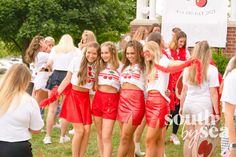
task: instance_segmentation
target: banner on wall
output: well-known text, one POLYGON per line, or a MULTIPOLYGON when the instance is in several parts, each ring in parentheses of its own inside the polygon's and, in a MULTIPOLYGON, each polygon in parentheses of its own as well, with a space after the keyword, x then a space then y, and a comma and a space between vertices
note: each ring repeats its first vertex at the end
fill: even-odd
POLYGON ((172 28, 177 27, 181 28, 187 35, 187 45, 191 47, 194 46, 197 41, 206 40, 208 41, 211 47, 226 47, 227 23, 227 0, 164 0, 164 9, 162 19, 162 34, 166 42, 170 42, 172 37, 172 28))

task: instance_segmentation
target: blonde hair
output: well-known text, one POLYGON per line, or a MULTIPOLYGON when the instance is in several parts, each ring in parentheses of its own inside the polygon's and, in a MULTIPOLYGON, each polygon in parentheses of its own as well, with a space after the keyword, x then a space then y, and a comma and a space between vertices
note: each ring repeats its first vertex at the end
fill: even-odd
POLYGON ((99 63, 101 54, 100 45, 96 42, 92 42, 88 44, 84 52, 84 54, 81 62, 79 71, 77 76, 79 81, 79 84, 77 85, 84 85, 86 84, 87 76, 88 78, 88 73, 87 68, 89 63, 88 62, 88 61, 86 57, 86 53, 88 49, 89 48, 93 47, 94 48, 97 50, 97 59, 95 60, 93 64, 95 64, 97 72, 96 70, 96 81, 97 79, 97 75, 99 72, 99 68, 100 64, 99 63))
POLYGON ((28 68, 23 64, 14 64, 3 76, 1 79, 0 84, 0 115, 2 115, 6 113, 10 106, 14 98, 17 98, 17 103, 24 92, 25 92, 31 80, 31 74, 28 68))
POLYGON ((157 71, 155 67, 154 68, 154 64, 158 64, 162 56, 162 53, 160 47, 157 43, 153 41, 148 41, 150 42, 147 42, 144 46, 149 52, 152 57, 153 55, 153 59, 150 61, 146 61, 145 59, 145 63, 146 67, 145 73, 148 79, 146 79, 146 83, 147 85, 147 81, 153 82, 155 79, 157 71))
POLYGON ((41 47, 40 43, 43 39, 44 41, 44 37, 40 36, 35 36, 31 41, 30 45, 29 46, 26 51, 25 56, 24 58, 26 63, 28 63, 28 64, 33 62, 35 61, 35 57, 36 57, 41 47))
POLYGON ((145 40, 145 39, 147 35, 147 29, 144 27, 139 27, 135 32, 132 38, 132 40, 138 40, 136 41, 144 40, 145 40))
POLYGON ((47 36, 46 38, 45 36, 45 41, 49 41, 54 45, 55 45, 55 41, 53 37, 49 36, 47 36))
MULTIPOLYGON (((207 41, 202 41, 196 44, 192 53, 192 58, 198 58, 202 63, 202 75, 203 81, 207 81, 207 74, 209 65, 212 55, 209 45, 207 41)), ((188 78, 190 84, 193 85, 198 85, 197 79, 196 76, 196 65, 193 65, 189 67, 189 71, 188 78)))
POLYGON ((73 39, 69 34, 66 34, 62 36, 59 42, 54 48, 55 48, 55 52, 58 53, 67 53, 72 52, 76 50, 76 47, 74 46, 73 39))
POLYGON ((89 30, 84 30, 83 35, 82 33, 82 39, 81 39, 83 42, 83 44, 87 44, 91 42, 97 42, 95 34, 91 31, 89 30), (83 39, 84 36, 85 38, 86 39, 83 39), (82 40, 86 40, 84 41, 82 40))
POLYGON ((186 47, 187 36, 185 32, 181 31, 177 31, 172 38, 169 48, 173 50, 177 50, 178 48, 178 40, 181 38, 185 38, 186 40, 185 39, 185 43, 183 47, 183 48, 187 48, 186 47))
MULTIPOLYGON (((116 70, 119 66, 119 60, 117 51, 115 46, 112 42, 108 41, 109 42, 105 42, 100 46, 103 47, 107 47, 109 51, 110 54, 111 52, 111 56, 110 63, 112 64, 111 68, 114 70, 116 70)), ((102 60, 104 59, 101 59, 100 66, 101 67, 100 70, 101 71, 105 69, 107 65, 107 63, 102 60)))

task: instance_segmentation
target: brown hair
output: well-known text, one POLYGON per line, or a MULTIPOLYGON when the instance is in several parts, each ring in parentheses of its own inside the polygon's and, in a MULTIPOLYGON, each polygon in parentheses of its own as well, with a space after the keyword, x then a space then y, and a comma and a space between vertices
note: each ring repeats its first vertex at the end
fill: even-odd
POLYGON ((153 41, 156 42, 160 47, 161 43, 162 37, 160 33, 158 32, 153 32, 149 34, 147 40, 148 41, 153 41))
MULTIPOLYGON (((109 42, 105 42, 100 46, 103 47, 108 47, 108 49, 112 56, 111 59, 110 64, 111 62, 112 66, 111 68, 114 70, 116 70, 119 66, 119 60, 117 51, 115 46, 112 42, 108 41, 109 42)), ((101 62, 100 67, 100 71, 104 70, 106 68, 107 64, 107 63, 102 60, 104 59, 101 59, 100 64, 101 62)))
POLYGON ((29 64, 30 63, 34 62, 35 60, 35 58, 37 55, 41 46, 40 43, 43 39, 44 41, 44 37, 40 36, 35 36, 31 41, 31 42, 29 46, 26 51, 25 55, 24 59, 25 57, 25 62, 29 64))
MULTIPOLYGON (((202 41, 198 43, 197 43, 194 48, 192 54, 192 58, 198 58, 202 63, 202 73, 203 81, 207 81, 207 74, 209 65, 212 55, 209 45, 207 41, 202 41)), ((190 84, 193 85, 198 85, 197 79, 196 76, 196 65, 193 65, 189 67, 189 71, 188 78, 190 84)))
POLYGON ((154 28, 157 27, 159 27, 161 32, 161 25, 157 23, 153 23, 148 33, 148 34, 152 33, 154 28))
POLYGON ((0 115, 2 115, 7 112, 14 98, 17 98, 17 102, 20 102, 20 98, 22 95, 26 90, 31 80, 31 74, 29 69, 23 64, 15 64, 9 69, 8 69, 1 79, 0 86, 0 115))
POLYGON ((97 72, 96 70, 96 78, 97 80, 97 76, 99 72, 99 66, 100 66, 99 64, 101 53, 100 45, 96 42, 91 42, 90 44, 89 42, 84 52, 84 54, 81 62, 79 71, 77 76, 79 81, 79 85, 85 85, 86 83, 86 82, 88 75, 87 66, 88 68, 88 61, 86 57, 87 50, 92 47, 96 49, 97 51, 97 58, 93 64, 95 64, 97 72))
POLYGON ((184 46, 185 49, 186 47, 187 36, 185 32, 181 31, 180 31, 176 33, 175 34, 172 38, 172 40, 169 47, 170 49, 175 50, 178 48, 178 40, 181 38, 185 38, 186 40, 184 46))
POLYGON ((135 40, 132 40, 128 42, 124 51, 123 58, 122 56, 122 61, 124 65, 122 70, 124 70, 129 64, 130 66, 130 61, 128 60, 126 56, 126 52, 128 47, 133 47, 135 51, 137 54, 138 58, 138 62, 142 70, 143 68, 144 70, 144 58, 142 57, 143 47, 141 43, 135 40))
POLYGON ((139 27, 135 32, 132 38, 132 40, 138 40, 136 41, 145 40, 147 33, 147 29, 144 27, 139 27))

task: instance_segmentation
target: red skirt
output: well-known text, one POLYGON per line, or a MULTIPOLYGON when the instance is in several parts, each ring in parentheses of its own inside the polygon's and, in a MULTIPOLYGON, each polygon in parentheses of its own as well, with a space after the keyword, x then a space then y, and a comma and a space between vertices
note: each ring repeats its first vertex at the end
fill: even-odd
POLYGON ((97 90, 94 97, 92 107, 92 114, 95 116, 101 117, 107 119, 116 120, 117 116, 118 109, 119 97, 119 93, 110 93, 102 92, 98 90, 97 90))
POLYGON ((157 121, 159 120, 159 127, 162 128, 167 125, 165 118, 169 113, 170 112, 169 105, 166 99, 158 92, 159 93, 148 93, 148 96, 146 102, 146 119, 147 125, 153 128, 156 128, 157 121))
POLYGON ((144 92, 140 90, 126 89, 121 89, 120 98, 118 108, 118 114, 117 118, 119 121, 127 123, 130 117, 132 117, 132 124, 135 125, 139 125, 141 122, 144 116, 145 111, 144 92))
POLYGON ((82 123, 85 125, 93 124, 92 123, 92 121, 90 103, 89 92, 82 92, 71 89, 71 91, 67 94, 65 96, 64 100, 62 104, 62 108, 60 113, 60 117, 65 119, 69 122, 74 123, 82 123))

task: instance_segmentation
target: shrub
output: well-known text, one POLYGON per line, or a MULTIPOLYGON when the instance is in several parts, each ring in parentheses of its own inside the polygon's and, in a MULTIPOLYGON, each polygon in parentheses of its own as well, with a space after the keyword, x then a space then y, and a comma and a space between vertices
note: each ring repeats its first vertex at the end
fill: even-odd
POLYGON ((229 58, 227 58, 223 51, 223 49, 218 49, 220 50, 214 50, 212 56, 214 61, 218 68, 218 70, 223 76, 226 67, 229 61, 229 58))

